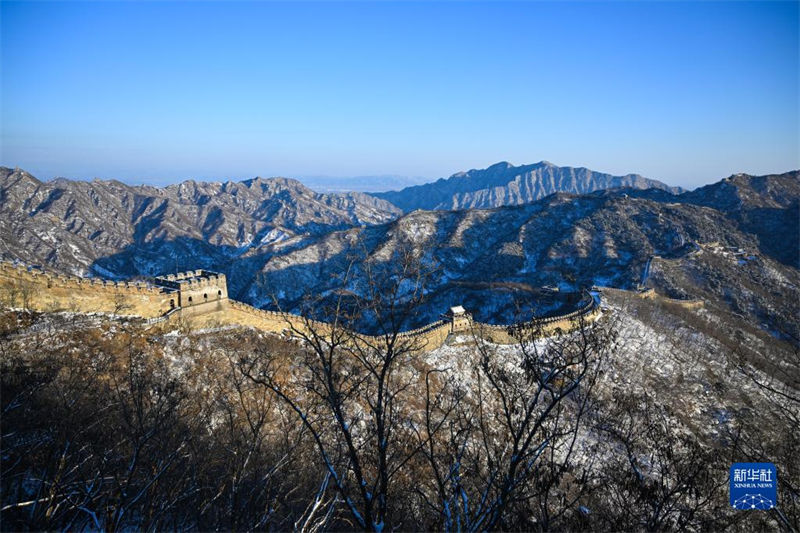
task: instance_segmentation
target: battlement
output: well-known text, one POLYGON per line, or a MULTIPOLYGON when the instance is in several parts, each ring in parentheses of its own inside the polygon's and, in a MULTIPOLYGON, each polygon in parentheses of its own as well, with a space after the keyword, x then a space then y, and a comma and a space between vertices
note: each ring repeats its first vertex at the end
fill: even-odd
POLYGON ((153 282, 158 286, 163 288, 171 293, 170 308, 181 308, 191 314, 197 314, 221 310, 227 307, 228 299, 226 276, 220 273, 199 269, 156 277, 153 282))
POLYGON ((124 294, 139 294, 143 293, 158 294, 162 292, 161 288, 143 281, 116 281, 97 278, 87 278, 50 272, 36 265, 28 265, 18 262, 0 261, 0 275, 28 281, 47 284, 47 288, 78 288, 89 287, 100 290, 108 290, 124 294))
POLYGON ((154 281, 155 285, 174 290, 185 290, 200 287, 226 286, 226 278, 225 274, 200 269, 155 277, 154 281))
POLYGON ((46 271, 40 267, 17 262, 0 261, 0 302, 11 307, 20 306, 45 311, 69 310, 79 312, 103 312, 121 315, 133 315, 148 318, 162 315, 169 310, 168 290, 143 281, 114 281, 95 278, 86 278, 46 271))
MULTIPOLYGON (((5 296, 3 303, 12 307, 19 305, 30 309, 51 310, 67 309, 79 312, 102 312, 139 316, 154 324, 180 317, 191 318, 198 324, 231 324, 254 327, 284 335, 294 329, 301 331, 310 326, 325 332, 331 325, 287 313, 262 310, 228 298, 225 274, 204 270, 195 270, 156 277, 151 282, 119 282, 50 273, 30 265, 0 261, 0 286, 5 296)), ((461 306, 452 307, 438 321, 400 334, 404 338, 415 342, 421 351, 432 350, 442 345, 451 334, 475 331, 491 342, 502 344, 515 343, 521 330, 532 328, 543 334, 571 330, 583 320, 590 321, 599 316, 599 307, 588 293, 586 299, 574 311, 557 316, 535 318, 529 322, 504 325, 491 325, 474 321, 471 313, 461 306)), ((371 339, 370 335, 360 335, 364 339, 371 339)))

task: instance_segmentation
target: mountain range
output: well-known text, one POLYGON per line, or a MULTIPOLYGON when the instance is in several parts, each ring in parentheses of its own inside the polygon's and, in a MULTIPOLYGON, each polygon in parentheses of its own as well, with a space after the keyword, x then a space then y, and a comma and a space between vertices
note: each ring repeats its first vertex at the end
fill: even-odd
POLYGON ((666 295, 682 298, 701 297, 732 313, 746 316, 773 332, 800 336, 788 318, 800 314, 796 296, 800 285, 800 175, 797 171, 767 176, 736 175, 687 193, 635 175, 616 177, 583 169, 559 168, 544 162, 517 168, 503 162, 481 171, 470 171, 428 185, 385 194, 320 194, 289 178, 257 178, 240 182, 186 182, 162 188, 128 185, 115 181, 40 181, 20 169, 0 168, 0 256, 75 274, 121 279, 198 268, 226 272, 231 296, 260 307, 301 312, 305 294, 333 296, 355 254, 354 279, 364 275, 364 265, 390 262, 402 249, 411 249, 431 267, 426 304, 418 318, 420 325, 435 318, 450 305, 464 305, 485 321, 500 323, 512 321, 522 298, 541 315, 572 304, 579 288, 595 285, 635 288, 644 281, 666 295), (648 280, 641 279, 655 255, 648 280))
POLYGON ((64 179, 42 182, 20 169, 0 168, 0 231, 2 235, 3 255, 77 274, 97 274, 116 277, 140 274, 150 275, 177 267, 187 269, 194 264, 193 256, 211 255, 213 263, 300 235, 320 235, 333 230, 388 221, 399 215, 401 211, 385 201, 363 193, 323 194, 314 192, 295 180, 282 178, 256 178, 240 182, 210 183, 187 181, 166 187, 132 186, 116 181, 72 181, 64 179), (110 272, 95 265, 97 260, 125 249, 160 256, 159 260, 151 270, 135 258, 135 264, 110 272))
POLYGON ((651 258, 659 257, 646 283, 675 298, 703 298, 729 310, 795 331, 788 318, 800 313, 797 297, 800 280, 798 250, 800 246, 800 183, 797 172, 767 177, 735 176, 692 194, 675 195, 665 191, 627 189, 605 190, 583 195, 557 193, 530 204, 489 209, 415 211, 387 224, 330 233, 302 246, 268 258, 243 297, 265 307, 272 305, 268 300, 273 294, 284 307, 299 312, 305 294, 332 294, 339 282, 335 274, 385 260, 394 252, 410 246, 426 258, 426 264, 437 265, 429 285, 429 310, 423 321, 435 318, 442 309, 463 304, 484 321, 512 322, 520 296, 546 313, 565 302, 541 287, 559 288, 562 294, 573 294, 582 287, 597 285, 636 289, 651 258), (351 252, 356 247, 364 255, 351 267, 351 252))

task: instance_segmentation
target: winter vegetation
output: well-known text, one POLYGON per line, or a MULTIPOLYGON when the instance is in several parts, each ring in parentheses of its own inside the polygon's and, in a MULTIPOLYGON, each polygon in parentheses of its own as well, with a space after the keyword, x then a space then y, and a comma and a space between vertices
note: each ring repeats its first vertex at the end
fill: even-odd
MULTIPOLYGON (((289 338, 240 327, 195 330, 187 321, 166 331, 148 328, 144 321, 113 316, 6 309, 0 320, 2 468, 0 479, 2 524, 7 530, 367 530, 626 530, 796 530, 800 525, 800 471, 797 466, 800 407, 797 344, 780 340, 718 308, 690 308, 620 290, 603 294, 603 317, 572 332, 545 335, 534 328, 518 328, 514 345, 495 345, 474 331, 453 335, 437 350, 420 353, 413 337, 399 335, 423 307, 431 271, 423 256, 409 253, 388 264, 365 266, 359 289, 306 301, 329 326, 322 332, 311 318, 289 338), (743 460, 775 462, 779 470, 780 507, 767 512, 736 512, 727 503, 728 466, 743 460), (366 317, 377 328, 369 343, 353 333, 366 317)), ((344 272, 343 287, 355 284, 344 272)))

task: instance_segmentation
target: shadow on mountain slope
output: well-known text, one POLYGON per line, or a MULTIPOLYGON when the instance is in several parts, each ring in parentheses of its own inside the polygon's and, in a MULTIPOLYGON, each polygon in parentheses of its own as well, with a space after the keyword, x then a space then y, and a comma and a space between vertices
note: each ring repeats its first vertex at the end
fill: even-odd
POLYGON ((179 237, 174 239, 153 239, 148 241, 129 244, 117 253, 96 259, 91 265, 90 270, 101 277, 116 279, 149 278, 161 275, 189 270, 204 269, 223 273, 227 276, 230 296, 238 299, 239 293, 272 254, 271 250, 241 256, 241 249, 232 246, 211 244, 201 239, 179 237))

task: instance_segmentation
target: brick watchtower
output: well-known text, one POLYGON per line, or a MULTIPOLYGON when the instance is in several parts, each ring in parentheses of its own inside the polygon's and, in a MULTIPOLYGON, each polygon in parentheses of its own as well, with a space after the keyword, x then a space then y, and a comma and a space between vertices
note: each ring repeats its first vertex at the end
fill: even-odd
POLYGON ((173 293, 174 297, 170 299, 170 307, 174 309, 179 308, 184 314, 195 315, 222 310, 228 307, 228 297, 226 279, 224 274, 203 270, 196 270, 156 277, 154 281, 155 285, 173 293))

